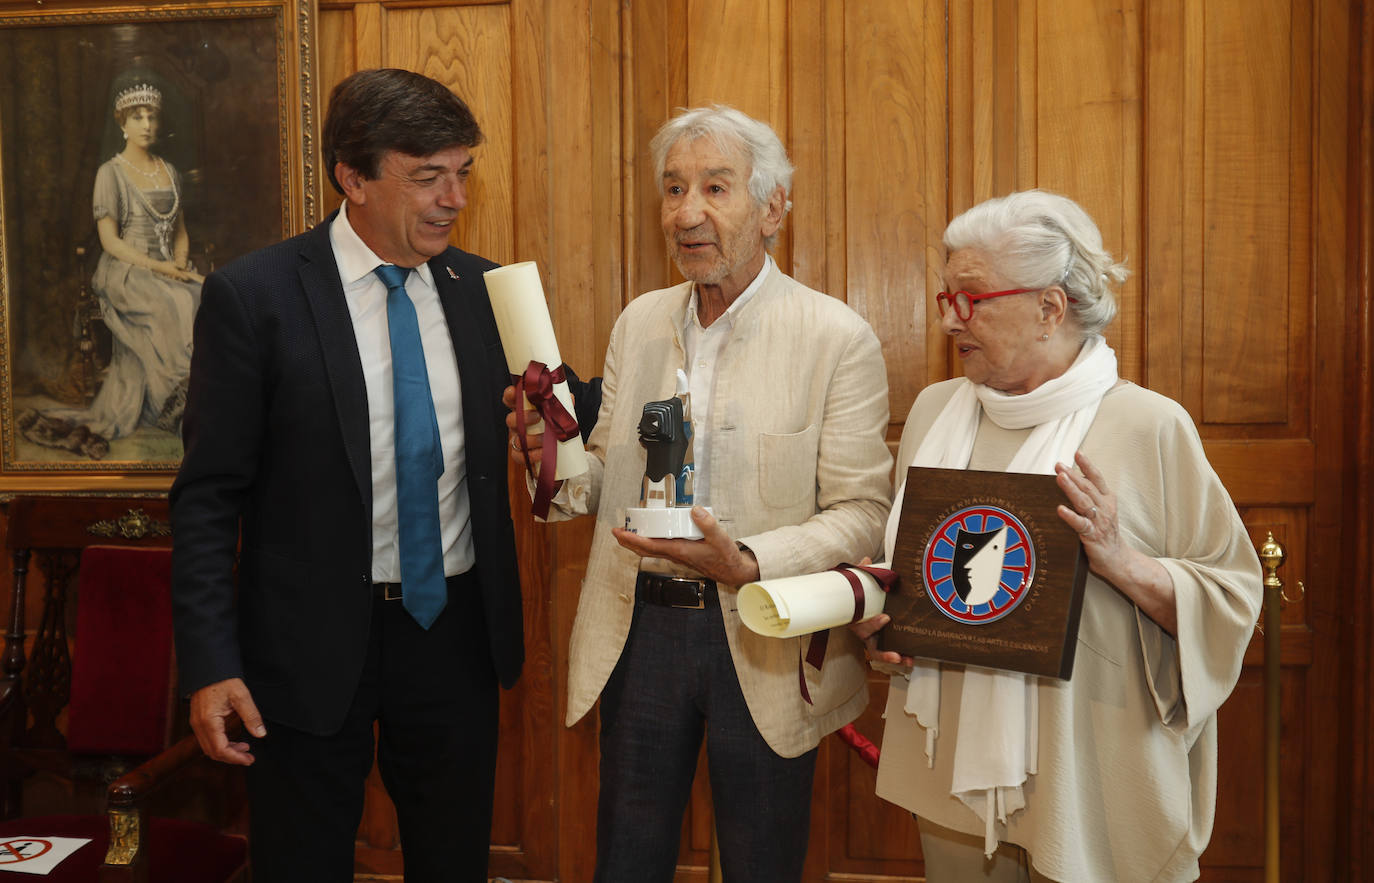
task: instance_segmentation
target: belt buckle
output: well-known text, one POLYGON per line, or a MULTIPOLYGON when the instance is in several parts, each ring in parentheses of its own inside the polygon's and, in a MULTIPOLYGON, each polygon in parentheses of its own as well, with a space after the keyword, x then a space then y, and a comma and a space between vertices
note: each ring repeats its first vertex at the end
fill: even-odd
POLYGON ((401 589, 401 583, 385 583, 383 586, 383 601, 402 600, 403 596, 401 589), (394 596, 392 593, 392 586, 396 587, 398 591, 394 596))
POLYGON ((689 580, 678 578, 673 581, 680 583, 690 583, 695 586, 696 598, 696 604, 688 604, 672 603, 671 607, 677 609, 690 609, 701 610, 705 608, 704 595, 704 585, 702 581, 698 580, 689 580))

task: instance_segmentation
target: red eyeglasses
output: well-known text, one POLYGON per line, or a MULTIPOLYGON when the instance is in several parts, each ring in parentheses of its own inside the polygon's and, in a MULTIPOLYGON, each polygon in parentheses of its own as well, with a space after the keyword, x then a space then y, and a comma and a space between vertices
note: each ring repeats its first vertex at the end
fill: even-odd
MULTIPOLYGON (((1000 297, 1043 290, 1039 288, 1020 288, 1015 289, 975 294, 964 291, 958 291, 952 294, 944 291, 939 292, 937 296, 937 303, 941 316, 945 315, 952 304, 958 318, 962 321, 968 321, 973 316, 974 302, 1000 297)), ((1069 302, 1076 303, 1076 298, 1066 297, 1069 302)))

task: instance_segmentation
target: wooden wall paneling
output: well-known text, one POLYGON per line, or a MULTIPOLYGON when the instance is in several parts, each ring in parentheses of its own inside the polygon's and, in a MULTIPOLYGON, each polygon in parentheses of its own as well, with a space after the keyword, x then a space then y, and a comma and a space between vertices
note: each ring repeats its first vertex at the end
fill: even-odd
MULTIPOLYGON (((816 792, 812 810, 813 828, 805 880, 889 881, 893 882, 922 880, 924 872, 916 821, 908 811, 875 797, 876 772, 834 735, 825 740, 824 750, 818 764, 816 792), (825 822, 825 832, 815 832, 817 819, 825 822)), ((876 675, 870 678, 870 704, 854 725, 858 732, 880 746, 884 726, 883 715, 887 693, 887 678, 876 675)))
MULTIPOLYGON (((1035 125, 1034 117, 1019 110, 1027 105, 1024 80, 1002 73, 991 80, 991 106, 995 122, 994 130, 1005 121, 1015 123, 1016 137, 1004 140, 994 137, 990 146, 992 195, 997 195, 1017 188, 1016 181, 1021 173, 1034 167, 1034 151, 1022 149, 1022 145, 1034 141, 1023 128, 1035 125)), ((989 48, 980 50, 980 56, 991 50, 993 69, 1013 70, 1009 62, 1020 55, 1019 46, 1034 46, 1035 3, 1016 0, 996 0, 992 12, 996 24, 990 31, 991 40, 979 40, 989 48)))
MULTIPOLYGON (((819 289, 828 292, 847 291, 847 232, 844 221, 847 217, 847 182, 843 174, 835 174, 833 170, 846 168, 847 148, 845 137, 845 106, 847 91, 845 72, 847 39, 845 4, 822 1, 823 52, 824 64, 820 66, 822 99, 825 112, 823 132, 824 142, 824 162, 815 166, 813 174, 823 174, 826 180, 824 217, 818 223, 824 234, 824 287, 819 289)), ((802 240, 793 240, 800 251, 802 240)))
MULTIPOLYGON (((525 101, 532 114, 545 113, 544 121, 530 119, 524 128, 541 128, 548 149, 542 177, 530 170, 528 192, 532 200, 546 199, 549 231, 547 291, 564 358, 586 377, 600 373, 610 329, 625 300, 621 264, 624 252, 620 62, 622 12, 615 0, 584 0, 550 7, 548 32, 558 37, 545 43, 522 40, 522 49, 531 67, 548 54, 547 70, 540 69, 548 94, 543 102, 525 101)), ((590 880, 594 871, 597 780, 597 711, 569 730, 562 727, 566 698, 567 650, 594 523, 590 517, 551 527, 539 527, 523 517, 521 530, 545 535, 552 564, 552 582, 548 593, 555 665, 538 700, 548 703, 557 745, 554 799, 547 811, 556 814, 556 879, 590 880)))
MULTIPOLYGON (((1348 144, 1352 179, 1349 194, 1352 251, 1349 262, 1350 295, 1347 346, 1350 353, 1349 387, 1353 397, 1348 407, 1345 456, 1353 492, 1347 496, 1351 537, 1342 556, 1353 586, 1374 585, 1374 309, 1370 309, 1374 293, 1374 13, 1367 3, 1350 4, 1349 27, 1358 47, 1350 60, 1352 123, 1348 144)), ((1374 674, 1370 663, 1374 641, 1374 606, 1368 592, 1355 592, 1345 633, 1350 662, 1342 693, 1349 698, 1341 729, 1349 738, 1342 756, 1350 758, 1351 803, 1349 817, 1342 827, 1339 847, 1351 868, 1367 867, 1374 847, 1374 795, 1369 786, 1374 763, 1374 674)))
POLYGON ((627 85, 625 97, 630 122, 625 125, 624 149, 628 168, 626 198, 628 226, 625 301, 647 291, 663 287, 671 279, 671 265, 664 247, 659 208, 659 188, 649 151, 650 142, 658 127, 686 102, 686 40, 683 35, 687 16, 687 0, 669 0, 663 3, 631 4, 625 14, 627 85))
MULTIPOLYGON (((1036 151, 1035 79, 1037 6, 1035 0, 974 0, 947 5, 947 62, 944 73, 947 83, 947 159, 946 212, 931 236, 933 256, 932 292, 940 290, 944 252, 941 238, 946 221, 985 199, 1033 185, 1036 151)), ((962 373, 939 326, 939 315, 933 303, 927 302, 928 382, 962 373)))
MULTIPOLYGON (((1218 771, 1216 815, 1218 820, 1205 856, 1204 879, 1260 881, 1265 848, 1264 812, 1265 804, 1264 755, 1265 690, 1262 667, 1245 667, 1232 695, 1221 709, 1218 718, 1219 737, 1227 747, 1227 756, 1218 771)), ((1263 640, 1257 637, 1252 644, 1262 654, 1263 640)))
POLYGON ((1027 104, 1026 83, 1016 73, 1035 61, 1036 0, 972 0, 966 3, 948 5, 948 93, 950 121, 949 212, 951 217, 981 201, 1019 188, 1022 175, 1033 167, 1035 119, 1020 108, 1027 104))
POLYGON ((784 80, 790 84, 790 100, 785 121, 790 138, 786 144, 797 173, 792 194, 793 207, 785 224, 791 247, 791 276, 819 291, 829 291, 827 276, 827 246, 830 236, 827 220, 837 188, 843 186, 842 176, 826 173, 835 150, 828 137, 831 106, 827 89, 827 74, 832 59, 829 53, 827 15, 829 8, 838 5, 822 3, 818 0, 794 0, 787 24, 787 71, 784 80), (813 175, 813 180, 803 180, 804 175, 813 175))
MULTIPOLYGON (((1280 425, 1291 431, 1305 429, 1306 420, 1292 426, 1288 397, 1288 371, 1295 369, 1288 341, 1290 328, 1306 326, 1308 314, 1290 309, 1291 284, 1300 285, 1299 294, 1309 286, 1304 257, 1307 216, 1299 196, 1310 188, 1306 181, 1290 181, 1290 172, 1305 170, 1305 122, 1310 119, 1310 75, 1300 84, 1311 39, 1311 18, 1290 9, 1288 0, 1210 3, 1202 35, 1205 56, 1204 167, 1206 230, 1203 256, 1205 293, 1199 350, 1205 359, 1202 388, 1202 419, 1209 424, 1280 425), (1237 314, 1243 310, 1251 317, 1241 334, 1235 333, 1237 314), (1290 206, 1299 213, 1300 228, 1291 225, 1290 206)), ((1293 378, 1296 385, 1305 386, 1302 375, 1293 378)))
MULTIPOLYGON (((949 4, 947 25, 947 100, 949 124, 948 210, 951 217, 975 203, 974 163, 972 159, 976 142, 973 121, 974 108, 983 104, 974 100, 975 67, 972 56, 973 27, 971 12, 975 6, 975 2, 949 4)), ((984 69, 983 76, 989 76, 992 72, 984 69)))
MULTIPOLYGON (((1179 38, 1184 76, 1181 94, 1183 109, 1183 140, 1181 144, 1183 171, 1181 178, 1158 178, 1150 180, 1151 199, 1179 200, 1181 207, 1181 216, 1184 233, 1182 259, 1183 275, 1181 288, 1173 291, 1152 291, 1151 296, 1172 304, 1182 317, 1178 344, 1170 355, 1177 358, 1181 367, 1182 386, 1178 400, 1200 424, 1203 359, 1194 357, 1200 352, 1196 331, 1202 327, 1204 294, 1203 279, 1203 251, 1206 240, 1204 228, 1205 215, 1201 210, 1204 190, 1203 159, 1203 134, 1205 47, 1199 36, 1203 28, 1203 4, 1194 0, 1184 0, 1179 38), (1181 182, 1182 192, 1171 192, 1170 181, 1181 182)), ((1167 342, 1152 336, 1146 345, 1151 349, 1147 359, 1152 364, 1168 357, 1153 347, 1168 348, 1167 342)), ((1155 143, 1147 140, 1145 150, 1148 155, 1156 152, 1155 143)), ((1159 128, 1147 121, 1147 132, 1152 134, 1159 128)), ((1149 83, 1146 91, 1155 91, 1149 83)))
MULTIPOLYGON (((949 78, 950 34, 944 7, 933 0, 925 3, 924 53, 925 114, 924 139, 926 170, 923 189, 925 216, 924 243, 924 290, 918 293, 914 305, 916 318, 924 320, 925 358, 925 380, 931 382, 947 378, 950 372, 951 353, 947 337, 942 330, 935 296, 943 287, 943 232, 952 215, 950 200, 950 137, 952 116, 949 104, 949 78)), ((891 417, 895 424, 904 422, 908 407, 903 399, 895 399, 891 417)))
MULTIPOLYGON (((1086 4, 1060 0, 1036 6, 1036 33, 1032 60, 1018 58, 1021 78, 1034 81, 1033 105, 1021 107, 1025 119, 1034 119, 1035 179, 1017 182, 1018 188, 1034 186, 1065 194, 1079 203, 1097 223, 1108 251, 1134 267, 1141 249, 1140 220, 1141 39, 1140 14, 1134 3, 1086 4)), ((1140 285, 1134 274, 1119 292, 1119 313, 1105 334, 1116 351, 1121 376, 1139 380, 1142 375, 1140 285)))
POLYGON ((1310 336, 1304 339, 1293 375, 1309 384, 1310 395, 1290 378, 1290 410, 1301 410, 1308 420, 1315 448, 1315 503, 1311 510, 1306 563, 1292 578, 1304 578, 1308 589, 1306 618, 1315 628, 1313 666, 1304 686, 1310 736, 1297 753, 1319 752, 1330 760, 1307 765, 1307 786, 1299 804, 1305 813, 1296 834, 1307 844, 1306 879, 1329 879, 1344 867, 1337 857, 1335 833, 1348 810, 1349 782, 1335 752, 1340 710, 1348 699, 1339 690, 1350 652, 1340 653, 1338 627, 1349 617, 1349 573, 1342 561, 1342 552, 1354 539, 1343 517, 1351 470, 1341 455, 1351 354, 1343 343, 1357 295, 1347 289, 1352 230, 1359 225, 1349 214, 1352 174, 1347 146, 1358 128, 1359 105, 1351 103, 1358 89, 1350 77, 1352 58, 1359 50, 1352 38, 1350 4, 1336 0, 1318 0, 1310 11, 1295 3, 1296 12, 1310 18, 1311 43, 1301 47, 1310 81, 1302 85, 1312 112, 1299 130, 1310 167, 1300 168, 1311 220, 1304 229, 1309 263, 1304 287, 1292 284, 1303 296, 1293 298, 1293 309, 1315 315, 1308 322, 1310 336))
MULTIPOLYGON (((1340 4, 1181 2, 1151 6, 1144 11, 1145 115, 1143 130, 1145 280, 1144 373, 1152 386, 1184 403, 1198 423, 1211 460, 1239 505, 1257 543, 1269 528, 1290 552, 1281 576, 1290 587, 1303 579, 1311 593, 1283 611, 1283 757, 1303 756, 1302 765, 1285 760, 1281 813, 1284 872, 1296 879, 1331 879, 1335 738, 1336 615, 1330 598, 1340 546, 1339 432, 1322 426, 1339 408, 1341 349, 1336 323, 1343 297, 1345 206, 1322 191, 1345 194, 1344 157, 1322 159, 1319 147, 1332 138, 1345 143, 1347 39, 1323 21, 1349 15, 1340 4)), ((1243 698, 1263 662, 1262 646, 1251 644, 1238 698, 1224 709, 1220 751, 1222 788, 1262 774, 1248 743, 1262 730, 1262 707, 1243 698)), ((1264 853, 1238 848, 1255 837, 1250 810, 1229 799, 1219 802, 1214 849, 1204 856, 1204 879, 1235 879, 1261 873, 1264 853)))
POLYGON ((503 264, 515 258, 514 118, 518 84, 513 81, 513 25, 516 15, 511 4, 445 7, 389 8, 384 16, 385 63, 413 69, 450 86, 469 105, 483 130, 485 140, 473 152, 476 159, 468 187, 468 204, 455 225, 453 240, 465 249, 503 264))
POLYGON ((1144 111, 1146 127, 1142 134, 1143 176, 1150 195, 1143 203, 1141 254, 1134 264, 1143 303, 1143 346, 1146 352, 1140 382, 1157 392, 1184 403, 1182 344, 1185 316, 1182 297, 1187 279, 1184 263, 1188 251, 1181 183, 1185 180, 1185 123, 1186 117, 1185 82, 1198 80, 1195 72, 1190 76, 1184 63, 1184 0, 1159 0, 1146 6, 1143 63, 1146 87, 1144 111), (1156 186, 1155 182, 1173 182, 1172 187, 1156 186))
MULTIPOLYGON (((891 418, 899 428, 916 393, 934 378, 928 376, 926 321, 929 317, 925 287, 930 243, 943 228, 945 179, 941 155, 927 156, 930 126, 939 127, 944 122, 942 84, 927 82, 928 33, 942 34, 943 14, 926 4, 857 2, 845 4, 845 132, 845 299, 869 321, 882 343, 890 386, 891 418)), ((943 39, 935 40, 934 50, 943 55, 943 39)))
MULTIPOLYGON (((791 247, 791 276, 819 291, 840 291, 829 286, 828 273, 834 266, 828 259, 828 246, 842 238, 830 228, 829 217, 842 214, 844 177, 829 172, 840 164, 836 157, 842 154, 843 144, 830 138, 836 110, 843 107, 842 93, 837 101, 831 93, 829 74, 843 64, 843 42, 832 44, 831 28, 842 27, 835 20, 841 5, 813 0, 794 0, 787 25, 787 80, 791 90, 786 126, 791 135, 786 144, 797 173, 792 194, 793 207, 786 225, 791 247)), ((835 846, 828 805, 848 806, 850 802, 838 777, 835 759, 842 759, 847 750, 830 739, 824 740, 818 753, 810 817, 809 844, 803 878, 824 874, 835 846)))
MULTIPOLYGON (((490 875, 545 880, 557 879, 558 845, 557 719, 554 707, 558 674, 553 646, 555 530, 533 523, 523 472, 507 467, 517 540, 524 608, 526 660, 519 684, 503 697, 502 747, 492 839, 490 875), (519 715, 519 730, 507 730, 507 719, 519 715)), ((509 173, 510 251, 504 255, 487 255, 500 263, 535 260, 556 327, 564 331, 563 339, 576 339, 561 322, 572 274, 565 280, 557 261, 551 229, 555 212, 566 208, 554 196, 549 120, 556 102, 551 71, 567 65, 566 87, 586 84, 586 76, 573 62, 585 34, 572 25, 551 45, 547 38, 555 16, 577 10, 581 3, 563 3, 557 12, 540 3, 513 2, 499 9, 508 54, 505 80, 492 80, 492 101, 501 105, 507 127, 509 173), (549 53, 556 48, 562 50, 555 60, 549 53)), ((585 104, 581 101, 565 109, 573 117, 585 104)), ((482 64, 476 57, 467 63, 482 64)))
MULTIPOLYGON (((788 124, 787 36, 788 0, 688 0, 685 36, 686 50, 686 105, 693 107, 716 103, 728 104, 771 125, 789 150, 792 146, 788 124)), ((790 220, 774 248, 773 256, 785 273, 791 270, 790 220)), ((820 177, 796 175, 793 184, 794 191, 821 187, 820 177)))
MULTIPOLYGON (((1036 180, 1035 171, 1039 166, 1039 154, 1040 140, 1037 134, 1039 115, 1028 110, 1036 106, 1036 95, 1040 84, 1034 77, 1003 74, 1016 83, 1016 104, 1008 111, 1013 114, 1015 129, 1013 145, 1015 156, 1015 176, 1002 189, 1021 189, 1036 180)), ((1011 56, 1018 67, 1023 63, 1020 59, 1027 56, 1026 63, 1034 64, 1038 53, 1039 6, 1037 0, 1012 0, 1015 4, 1014 13, 1017 35, 1016 52, 1011 56)), ((1010 61, 1003 61, 1003 67, 1009 66, 1010 61)))
MULTIPOLYGON (((382 44, 383 8, 380 2, 329 2, 321 4, 319 20, 319 90, 322 125, 330 94, 336 84, 354 71, 384 66, 382 44)), ((321 217, 325 217, 340 205, 342 199, 331 184, 321 185, 321 217)), ((322 181, 328 181, 327 170, 322 181)), ((325 171, 321 160, 320 168, 325 171)))
MULTIPOLYGON (((502 744, 492 838, 491 875, 536 880, 558 880, 558 739, 561 728, 554 706, 560 669, 556 666, 555 579, 551 571, 556 540, 553 529, 534 524, 523 473, 509 465, 508 476, 517 540, 524 610, 526 659, 519 684, 502 697, 502 744)), ((550 233, 553 213, 562 205, 554 197, 549 119, 553 104, 551 69, 568 63, 569 85, 587 82, 567 56, 548 58, 548 33, 556 28, 553 16, 574 13, 563 23, 572 25, 579 3, 564 3, 555 11, 540 3, 515 1, 502 9, 506 19, 500 22, 509 42, 505 80, 491 79, 494 101, 503 102, 508 137, 510 242, 509 253, 487 255, 500 263, 535 260, 554 321, 566 340, 577 337, 564 324, 567 281, 559 274, 550 233)), ((585 29, 569 26, 560 45, 573 51, 585 41, 585 29)), ((585 105, 579 101, 566 109, 571 118, 585 105)), ((482 64, 480 57, 465 58, 468 65, 482 64)))
MULTIPOLYGON (((895 441, 910 405, 923 385, 945 376, 949 365, 930 293, 938 289, 941 258, 940 239, 947 216, 946 10, 941 3, 832 3, 824 24, 826 113, 831 121, 825 145, 825 163, 815 171, 832 179, 826 238, 838 246, 825 255, 830 293, 840 294, 872 324, 883 345, 891 394, 891 438, 895 441)), ((912 879, 921 869, 918 835, 910 814, 874 796, 874 773, 833 736, 822 745, 812 812, 813 832, 806 879, 912 879)), ((857 726, 875 741, 881 740, 886 679, 874 678, 870 707, 857 726)), ((794 50, 806 58, 808 47, 794 28, 794 50)), ((797 259, 800 264, 811 258, 802 251, 799 231, 797 259)))
MULTIPOLYGON (((591 351, 577 351, 579 366, 589 376, 600 373, 611 330, 628 298, 624 282, 628 251, 626 216, 630 205, 625 188, 625 177, 634 168, 624 150, 626 117, 628 113, 623 85, 623 8, 616 0, 593 0, 590 21, 590 115, 592 175, 589 183, 595 214, 588 232, 575 231, 574 241, 581 235, 591 247, 594 259, 589 269, 591 275, 580 310, 585 313, 586 301, 593 304, 594 319, 591 351)), ((567 128, 562 137, 573 137, 577 129, 567 128)))

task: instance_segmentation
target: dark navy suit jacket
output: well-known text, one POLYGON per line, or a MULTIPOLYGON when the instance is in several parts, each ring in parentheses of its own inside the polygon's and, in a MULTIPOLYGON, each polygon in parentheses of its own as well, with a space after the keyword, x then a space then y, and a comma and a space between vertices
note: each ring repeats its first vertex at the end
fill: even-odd
MULTIPOLYGON (((264 717, 307 732, 330 735, 341 725, 360 678, 372 609, 370 440, 362 364, 328 234, 333 215, 311 231, 237 259, 208 277, 195 323, 194 352, 184 427, 185 458, 171 491, 174 604, 178 666, 184 695, 224 678, 243 677, 264 717)), ((456 353, 460 379, 477 584, 482 595, 464 608, 485 618, 495 672, 504 687, 514 685, 524 661, 521 602, 507 484, 506 410, 499 398, 510 379, 481 272, 497 265, 452 247, 429 262, 456 353)))

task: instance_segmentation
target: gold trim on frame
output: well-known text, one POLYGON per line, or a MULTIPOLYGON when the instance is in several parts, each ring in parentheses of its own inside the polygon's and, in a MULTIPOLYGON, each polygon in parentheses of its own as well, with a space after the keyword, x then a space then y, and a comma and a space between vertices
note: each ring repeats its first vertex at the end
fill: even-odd
MULTIPOLYGON (((243 2, 189 2, 134 5, 126 0, 96 2, 0 0, 0 32, 28 28, 48 34, 53 27, 69 25, 108 25, 112 28, 149 23, 212 22, 251 18, 275 20, 278 136, 282 216, 281 228, 289 237, 312 227, 320 220, 317 75, 315 48, 318 13, 317 0, 247 0, 243 2)), ((14 400, 14 371, 26 342, 15 337, 24 332, 13 324, 15 299, 32 295, 15 291, 16 268, 22 259, 13 252, 23 222, 9 216, 13 195, 5 193, 5 178, 15 187, 18 172, 7 168, 3 142, 0 138, 0 498, 23 493, 120 495, 167 491, 177 468, 177 460, 78 460, 56 456, 51 460, 19 459, 14 400)), ((0 84, 0 89, 20 89, 22 84, 0 84)), ((60 101, 63 93, 54 88, 53 99, 60 101)), ((0 117, 0 135, 8 122, 0 117)), ((220 110, 206 107, 205 115, 220 110)))

